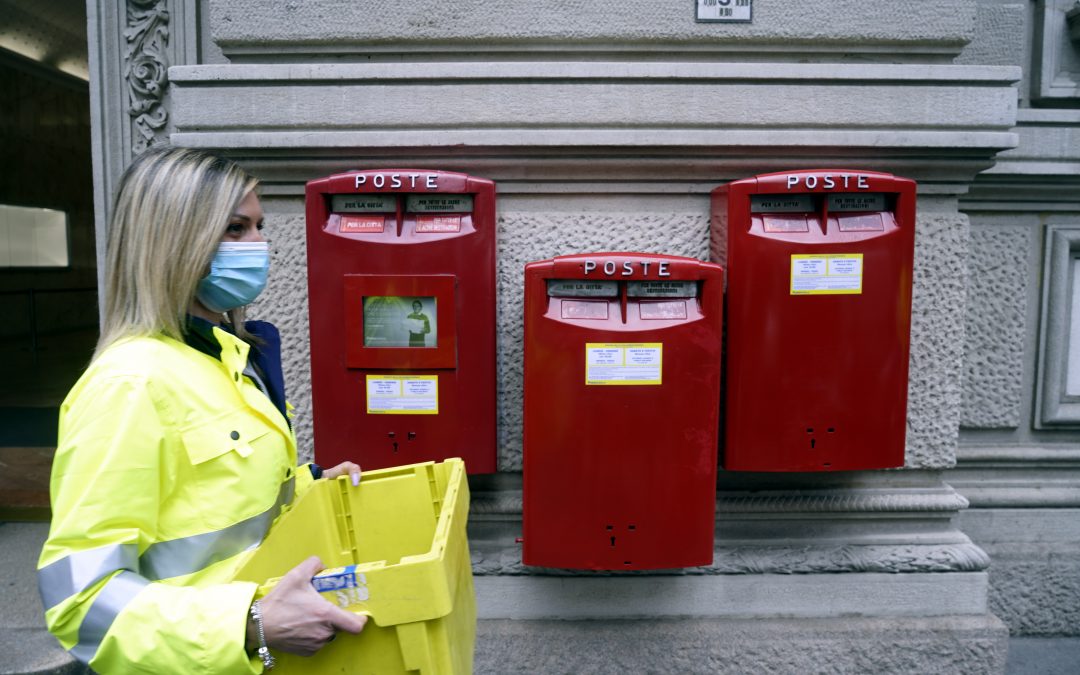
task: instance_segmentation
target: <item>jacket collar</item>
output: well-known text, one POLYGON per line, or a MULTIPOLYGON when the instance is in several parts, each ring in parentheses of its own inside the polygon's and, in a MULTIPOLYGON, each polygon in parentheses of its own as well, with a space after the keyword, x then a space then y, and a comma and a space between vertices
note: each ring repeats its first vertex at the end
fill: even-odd
POLYGON ((256 339, 253 345, 238 339, 227 324, 214 324, 202 318, 188 315, 184 336, 187 345, 217 360, 222 360, 223 340, 229 343, 234 351, 237 346, 246 353, 247 362, 253 366, 266 390, 269 399, 287 421, 289 417, 281 361, 281 341, 279 332, 274 325, 264 321, 246 321, 244 328, 256 339), (214 330, 218 329, 228 336, 219 341, 214 330))
POLYGON ((230 380, 250 407, 259 412, 272 423, 289 439, 293 438, 290 425, 284 412, 277 408, 271 397, 265 396, 255 388, 242 386, 243 375, 248 365, 248 357, 251 347, 243 340, 219 326, 213 326, 212 334, 220 346, 220 360, 226 371, 230 376, 230 380))

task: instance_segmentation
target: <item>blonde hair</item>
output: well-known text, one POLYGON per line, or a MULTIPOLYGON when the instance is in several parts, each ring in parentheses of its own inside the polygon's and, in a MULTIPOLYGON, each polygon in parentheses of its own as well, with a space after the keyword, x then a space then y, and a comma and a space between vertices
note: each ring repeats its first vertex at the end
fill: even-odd
MULTIPOLYGON (((166 146, 150 149, 134 160, 122 176, 113 207, 108 235, 102 327, 94 358, 116 341, 126 337, 163 334, 182 341, 186 317, 200 279, 204 277, 233 212, 241 201, 257 184, 257 180, 231 161, 200 151, 166 146)), ((243 329, 243 307, 228 312, 234 330, 242 337, 248 337, 243 329)))

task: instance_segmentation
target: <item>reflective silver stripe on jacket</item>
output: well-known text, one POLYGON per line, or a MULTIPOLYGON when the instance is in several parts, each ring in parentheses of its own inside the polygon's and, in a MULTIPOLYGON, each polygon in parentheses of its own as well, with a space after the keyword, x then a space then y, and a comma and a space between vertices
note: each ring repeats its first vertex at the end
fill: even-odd
POLYGON ((115 544, 78 552, 51 563, 38 571, 39 591, 46 611, 66 599, 84 590, 118 569, 134 571, 138 570, 137 546, 133 544, 115 544))
POLYGON ((124 571, 109 580, 98 593, 78 629, 78 642, 69 652, 80 661, 88 664, 95 655, 111 625, 119 614, 149 582, 135 573, 124 571))
POLYGON ((256 546, 262 541, 282 506, 291 502, 295 488, 295 475, 282 484, 275 504, 264 512, 220 530, 153 544, 139 557, 139 572, 149 580, 167 579, 193 573, 256 546))
POLYGON ((116 544, 73 553, 38 570, 39 592, 46 610, 85 590, 101 579, 117 570, 136 572, 145 579, 155 581, 192 573, 258 545, 265 536, 271 524, 283 505, 291 503, 295 489, 295 476, 281 484, 275 504, 264 512, 221 530, 153 544, 142 556, 137 556, 137 547, 133 544, 116 544))

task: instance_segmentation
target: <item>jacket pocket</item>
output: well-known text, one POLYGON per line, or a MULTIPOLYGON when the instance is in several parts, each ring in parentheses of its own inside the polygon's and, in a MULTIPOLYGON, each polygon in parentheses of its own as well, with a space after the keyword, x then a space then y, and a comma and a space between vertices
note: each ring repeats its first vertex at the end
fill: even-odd
POLYGON ((222 456, 234 451, 242 457, 247 457, 253 452, 252 443, 269 433, 270 429, 266 424, 246 410, 238 409, 207 422, 191 426, 181 431, 184 446, 192 464, 197 465, 222 456))

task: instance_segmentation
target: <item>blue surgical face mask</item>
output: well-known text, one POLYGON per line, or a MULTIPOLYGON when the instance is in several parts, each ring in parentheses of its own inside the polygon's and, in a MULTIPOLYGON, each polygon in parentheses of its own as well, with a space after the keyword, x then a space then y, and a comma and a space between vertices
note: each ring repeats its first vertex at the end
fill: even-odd
POLYGON ((268 242, 222 242, 212 261, 210 273, 198 283, 195 297, 207 308, 214 312, 221 313, 249 304, 256 299, 266 285, 269 262, 268 242))

